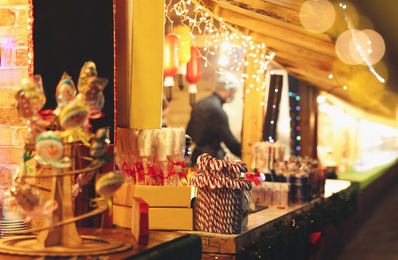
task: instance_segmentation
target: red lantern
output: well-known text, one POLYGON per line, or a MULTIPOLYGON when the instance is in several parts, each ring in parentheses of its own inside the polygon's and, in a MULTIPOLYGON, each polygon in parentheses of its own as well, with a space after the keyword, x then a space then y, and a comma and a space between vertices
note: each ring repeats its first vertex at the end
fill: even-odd
POLYGON ((164 59, 164 86, 167 87, 166 90, 166 96, 168 101, 171 101, 172 97, 172 88, 174 85, 174 75, 177 73, 179 64, 178 53, 178 36, 175 34, 169 34, 165 36, 164 59))
POLYGON ((187 64, 187 68, 186 79, 189 83, 189 86, 188 91, 190 95, 190 104, 193 105, 196 103, 196 97, 197 89, 196 84, 199 80, 201 75, 201 57, 200 52, 197 48, 193 47, 191 47, 191 58, 189 62, 187 64))
POLYGON ((175 75, 177 73, 179 64, 178 53, 178 36, 174 34, 169 34, 165 36, 165 40, 164 59, 164 76, 167 77, 171 77, 175 75))

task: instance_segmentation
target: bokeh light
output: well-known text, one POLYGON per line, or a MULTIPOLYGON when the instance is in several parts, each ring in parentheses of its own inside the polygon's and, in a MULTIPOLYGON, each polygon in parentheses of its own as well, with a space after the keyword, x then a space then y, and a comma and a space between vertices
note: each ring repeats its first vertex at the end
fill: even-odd
POLYGON ((335 10, 333 6, 329 1, 325 0, 309 0, 304 2, 300 10, 300 15, 299 15, 302 26, 307 30, 316 33, 321 33, 327 31, 333 24, 335 20, 335 10))

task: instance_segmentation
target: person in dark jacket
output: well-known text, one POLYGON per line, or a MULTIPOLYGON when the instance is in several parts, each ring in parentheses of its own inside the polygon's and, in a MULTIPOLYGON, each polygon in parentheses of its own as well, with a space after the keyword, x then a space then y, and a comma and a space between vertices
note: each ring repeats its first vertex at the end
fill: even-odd
POLYGON ((226 72, 218 76, 215 89, 213 94, 201 100, 195 104, 192 110, 190 120, 187 126, 186 133, 191 137, 194 144, 194 149, 192 153, 192 165, 196 165, 196 161, 199 155, 203 153, 207 153, 213 157, 220 159, 224 159, 226 153, 221 146, 222 141, 230 151, 232 153, 238 157, 241 157, 241 145, 238 140, 234 137, 230 129, 227 115, 223 108, 223 104, 232 101, 233 98, 240 84, 239 80, 232 73, 226 72))

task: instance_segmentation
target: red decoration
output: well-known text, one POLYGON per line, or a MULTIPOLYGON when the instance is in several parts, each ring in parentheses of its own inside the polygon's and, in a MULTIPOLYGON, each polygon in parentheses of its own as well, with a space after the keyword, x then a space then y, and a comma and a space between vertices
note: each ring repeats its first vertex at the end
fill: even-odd
POLYGON ((189 62, 187 64, 187 69, 186 78, 189 83, 189 87, 188 90, 190 97, 190 103, 192 107, 196 102, 196 97, 197 89, 196 84, 199 80, 201 75, 201 57, 200 53, 198 49, 194 47, 191 47, 191 58, 189 62))
POLYGON ((169 34, 165 36, 165 40, 164 59, 164 77, 171 77, 175 75, 177 73, 179 65, 178 52, 178 36, 174 34, 169 34))
POLYGON ((149 206, 143 199, 138 197, 134 197, 132 204, 133 218, 138 221, 136 222, 140 225, 136 225, 132 227, 132 232, 137 241, 139 245, 148 245, 149 235, 149 206))
POLYGON ((191 58, 189 62, 187 64, 187 69, 186 80, 191 84, 195 84, 199 81, 201 74, 201 57, 200 52, 197 48, 193 47, 191 47, 191 58))

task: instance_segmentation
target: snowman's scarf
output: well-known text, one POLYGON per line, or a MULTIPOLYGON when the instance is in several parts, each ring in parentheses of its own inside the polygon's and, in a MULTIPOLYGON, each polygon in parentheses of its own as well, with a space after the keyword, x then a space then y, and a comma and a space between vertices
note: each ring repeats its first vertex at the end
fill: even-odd
POLYGON ((89 142, 93 134, 89 133, 82 128, 72 128, 66 130, 61 133, 61 137, 66 138, 66 141, 70 143, 77 141, 80 141, 87 146, 90 146, 90 142, 89 142))
POLYGON ((68 157, 61 158, 60 160, 56 161, 52 161, 46 160, 42 157, 38 155, 35 155, 34 158, 39 164, 47 166, 49 165, 53 166, 57 168, 67 168, 71 167, 72 162, 70 158, 68 157))

